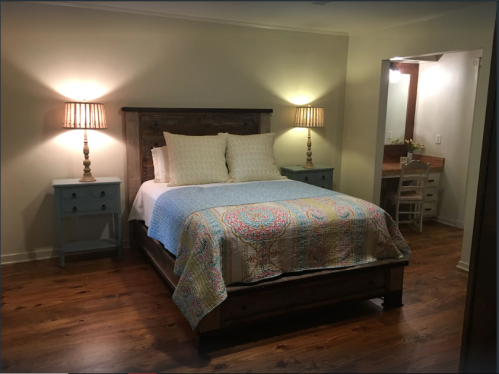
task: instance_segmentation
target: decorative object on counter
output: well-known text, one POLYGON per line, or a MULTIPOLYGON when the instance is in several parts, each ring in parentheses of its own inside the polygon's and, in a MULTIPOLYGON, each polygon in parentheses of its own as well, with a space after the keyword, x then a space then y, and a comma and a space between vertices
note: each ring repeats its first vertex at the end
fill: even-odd
POLYGON ((88 103, 84 101, 82 102, 67 102, 65 105, 65 116, 63 124, 63 128, 77 129, 84 130, 84 145, 83 149, 84 157, 83 166, 84 164, 83 175, 79 182, 93 182, 97 180, 91 174, 89 155, 89 150, 86 129, 106 129, 107 127, 105 113, 103 104, 99 103, 88 103))
POLYGON ((414 150, 420 149, 424 149, 424 144, 420 143, 416 143, 411 139, 407 140, 406 138, 405 143, 407 144, 408 154, 407 153, 408 162, 411 162, 412 160, 414 150))
POLYGON ((311 107, 310 105, 307 107, 297 107, 296 110, 294 126, 297 127, 308 127, 308 139, 307 144, 308 148, 307 155, 307 159, 306 164, 302 166, 307 169, 313 169, 315 168, 312 162, 311 139, 311 132, 310 128, 315 127, 324 127, 324 108, 320 107, 311 107))
POLYGON ((392 139, 390 138, 389 140, 391 145, 398 145, 405 144, 397 138, 398 139, 392 139))

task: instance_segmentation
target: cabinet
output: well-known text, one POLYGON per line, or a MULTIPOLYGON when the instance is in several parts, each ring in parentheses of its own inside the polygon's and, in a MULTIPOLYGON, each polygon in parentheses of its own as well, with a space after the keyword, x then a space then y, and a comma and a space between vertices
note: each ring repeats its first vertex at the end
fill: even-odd
POLYGON ((322 165, 315 165, 315 169, 308 169, 301 166, 295 165, 297 166, 286 166, 281 168, 281 174, 293 180, 300 181, 309 184, 328 189, 333 190, 333 176, 334 168, 322 165))
POLYGON ((53 181, 55 210, 58 236, 60 266, 65 267, 65 254, 73 252, 77 252, 116 247, 120 258, 122 257, 121 221, 120 190, 121 179, 114 177, 102 177, 91 183, 83 183, 76 179, 61 179, 53 181), (96 215, 98 214, 112 214, 114 219, 115 232, 116 236, 113 238, 67 243, 64 242, 63 223, 64 217, 72 217, 86 215, 96 215))

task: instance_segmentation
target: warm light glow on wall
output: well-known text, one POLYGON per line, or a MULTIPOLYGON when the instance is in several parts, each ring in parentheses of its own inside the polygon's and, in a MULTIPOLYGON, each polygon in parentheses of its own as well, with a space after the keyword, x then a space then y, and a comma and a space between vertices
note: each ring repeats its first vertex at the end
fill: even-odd
POLYGON ((106 94, 108 91, 103 85, 95 82, 89 81, 74 80, 70 80, 55 86, 56 91, 68 98, 74 100, 80 101, 85 100, 89 101, 94 100, 106 94))
POLYGON ((299 95, 289 99, 289 102, 298 106, 304 105, 308 104, 314 100, 311 95, 299 95))
MULTIPOLYGON (((73 130, 69 131, 64 131, 54 139, 57 144, 61 147, 79 154, 80 155, 82 151, 83 145, 83 130, 73 130)), ((89 143, 91 146, 91 153, 98 149, 102 149, 107 147, 111 145, 114 141, 112 137, 106 135, 104 131, 86 130, 89 143)))

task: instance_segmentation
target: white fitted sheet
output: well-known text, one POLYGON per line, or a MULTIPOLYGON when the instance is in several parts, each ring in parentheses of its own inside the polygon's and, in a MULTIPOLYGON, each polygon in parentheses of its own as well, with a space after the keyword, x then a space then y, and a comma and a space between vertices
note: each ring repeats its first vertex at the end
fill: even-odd
MULTIPOLYGON (((138 192, 130 212, 128 219, 128 221, 135 220, 140 220, 144 221, 146 226, 150 226, 151 217, 156 202, 160 195, 170 190, 181 188, 200 187, 207 188, 217 186, 228 186, 242 184, 257 183, 255 182, 227 183, 219 183, 195 185, 168 187, 168 183, 155 183, 152 179, 142 184, 138 192)), ((282 182, 288 182, 290 179, 283 179, 282 182)))

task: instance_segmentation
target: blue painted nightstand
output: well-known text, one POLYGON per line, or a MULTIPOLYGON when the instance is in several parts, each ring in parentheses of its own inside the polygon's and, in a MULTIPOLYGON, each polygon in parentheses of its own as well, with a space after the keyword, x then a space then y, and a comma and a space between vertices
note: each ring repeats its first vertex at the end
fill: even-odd
POLYGON ((79 182, 79 179, 66 179, 54 180, 53 184, 55 195, 54 199, 59 247, 59 252, 60 266, 64 268, 65 264, 64 257, 66 253, 117 247, 119 258, 122 258, 121 220, 120 189, 121 180, 115 177, 97 177, 95 182, 87 183, 79 182), (68 217, 98 214, 108 214, 113 213, 116 237, 114 238, 68 243, 64 243, 63 226, 62 221, 64 217, 68 217))
POLYGON ((315 165, 315 169, 309 169, 299 165, 292 166, 281 167, 281 174, 293 180, 300 181, 305 183, 332 190, 333 188, 333 174, 334 168, 322 165, 315 165))

